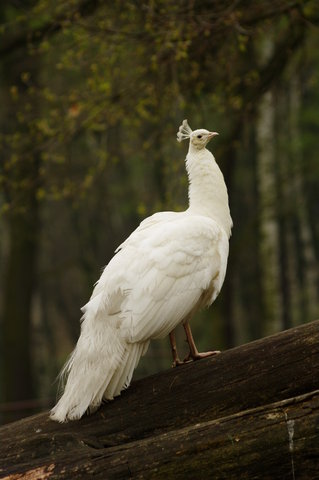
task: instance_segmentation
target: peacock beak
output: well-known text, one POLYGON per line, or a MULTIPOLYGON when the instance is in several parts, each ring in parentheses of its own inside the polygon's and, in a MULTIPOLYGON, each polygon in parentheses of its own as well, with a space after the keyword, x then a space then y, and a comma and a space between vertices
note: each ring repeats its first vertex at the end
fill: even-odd
POLYGON ((210 139, 214 137, 215 136, 219 135, 219 133, 215 132, 209 132, 208 137, 210 139))

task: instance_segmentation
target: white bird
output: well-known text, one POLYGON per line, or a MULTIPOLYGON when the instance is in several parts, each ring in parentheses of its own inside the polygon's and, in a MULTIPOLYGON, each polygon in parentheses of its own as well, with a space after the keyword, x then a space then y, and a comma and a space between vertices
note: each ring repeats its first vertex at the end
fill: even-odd
POLYGON ((95 411, 104 400, 111 400, 129 385, 135 368, 141 356, 146 353, 150 340, 170 335, 174 365, 182 364, 177 354, 174 330, 179 324, 183 324, 191 352, 186 360, 194 360, 218 353, 214 352, 198 353, 188 323, 197 310, 213 303, 220 291, 225 277, 232 224, 228 202, 228 195, 223 176, 211 152, 204 147, 217 133, 202 129, 192 131, 185 119, 177 133, 178 141, 190 138, 186 164, 189 181, 189 208, 183 212, 160 212, 146 218, 117 250, 115 255, 105 268, 93 291, 90 301, 82 309, 83 313, 80 337, 73 352, 61 373, 67 380, 63 395, 51 412, 51 419, 61 422, 80 418, 86 411, 95 411))

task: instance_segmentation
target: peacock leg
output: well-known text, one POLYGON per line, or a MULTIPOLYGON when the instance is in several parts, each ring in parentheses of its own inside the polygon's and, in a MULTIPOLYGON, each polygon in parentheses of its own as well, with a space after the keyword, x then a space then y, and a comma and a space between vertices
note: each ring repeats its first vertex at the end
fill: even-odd
POLYGON ((177 351, 176 339, 174 329, 173 331, 169 333, 169 336, 171 347, 173 359, 172 367, 175 367, 183 364, 185 362, 182 362, 179 358, 177 351))
POLYGON ((197 360, 218 354, 221 352, 219 351, 215 351, 201 352, 203 353, 198 352, 197 348, 195 344, 194 340, 188 320, 186 320, 183 324, 184 329, 186 334, 187 341, 189 345, 190 351, 188 356, 184 359, 184 363, 190 360, 190 359, 197 360))

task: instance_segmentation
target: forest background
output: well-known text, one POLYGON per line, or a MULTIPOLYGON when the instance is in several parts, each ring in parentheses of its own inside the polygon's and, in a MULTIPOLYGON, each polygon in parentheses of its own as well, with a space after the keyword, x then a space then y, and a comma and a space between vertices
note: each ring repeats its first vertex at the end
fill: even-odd
MULTIPOLYGON (((198 315, 192 326, 199 348, 225 349, 318 318, 319 288, 319 163, 317 157, 319 138, 319 3, 315 0, 211 0, 109 1, 95 0, 2 0, 0 7, 0 344, 0 421, 7 422, 50 406, 56 398, 56 375, 76 342, 80 327, 80 307, 88 301, 93 285, 118 246, 143 218, 159 210, 184 210, 187 206, 187 181, 184 164, 187 146, 176 143, 176 132, 182 120, 187 117, 192 128, 206 128, 221 133, 209 146, 223 171, 228 188, 234 224, 227 276, 222 292, 212 308, 198 315)), ((168 340, 154 341, 136 373, 136 378, 170 367, 171 361, 168 340)))

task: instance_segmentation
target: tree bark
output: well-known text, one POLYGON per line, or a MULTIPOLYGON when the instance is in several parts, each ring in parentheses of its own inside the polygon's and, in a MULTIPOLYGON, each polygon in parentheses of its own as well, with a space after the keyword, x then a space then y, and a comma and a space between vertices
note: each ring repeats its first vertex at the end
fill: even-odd
POLYGON ((52 479, 89 478, 92 474, 101 479, 143 478, 192 479, 197 478, 232 479, 245 478, 254 479, 315 478, 319 467, 319 396, 317 376, 319 364, 319 320, 225 352, 218 356, 191 363, 136 382, 118 398, 102 407, 98 412, 79 421, 61 425, 49 420, 47 412, 0 428, 0 478, 10 480, 21 478, 48 478, 52 479))

